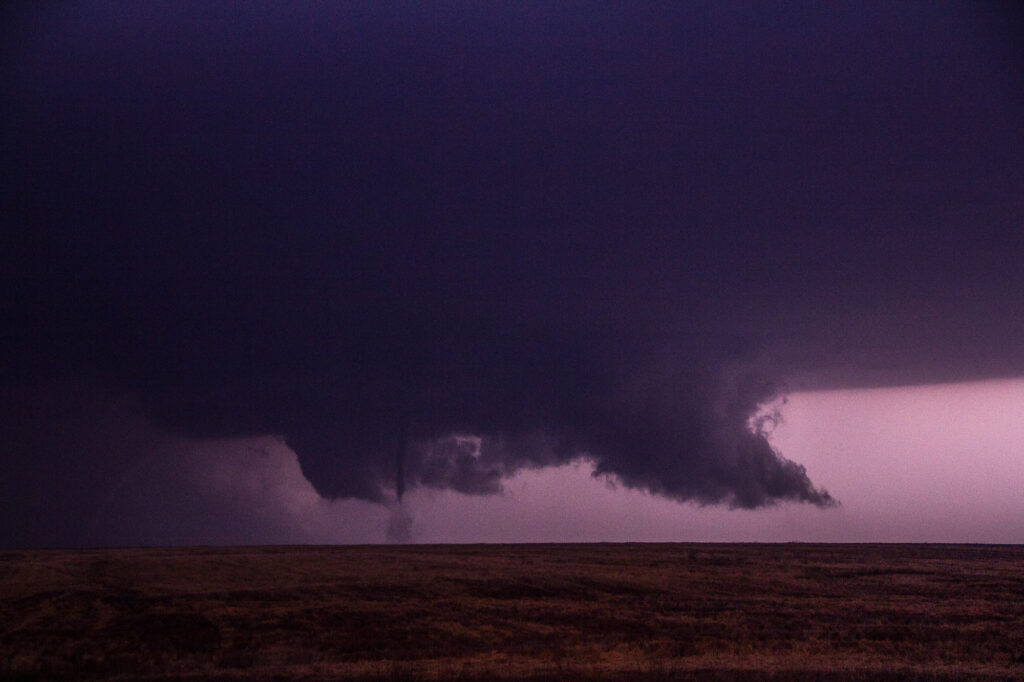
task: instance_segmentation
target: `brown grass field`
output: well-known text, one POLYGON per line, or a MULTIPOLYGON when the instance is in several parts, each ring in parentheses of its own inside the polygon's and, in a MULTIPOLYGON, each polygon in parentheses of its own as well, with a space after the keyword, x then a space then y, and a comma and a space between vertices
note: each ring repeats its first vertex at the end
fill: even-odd
POLYGON ((136 549, 0 551, 0 679, 430 680, 441 679, 721 679, 1024 679, 1024 546, 844 545, 591 544, 587 545, 523 545, 136 549))

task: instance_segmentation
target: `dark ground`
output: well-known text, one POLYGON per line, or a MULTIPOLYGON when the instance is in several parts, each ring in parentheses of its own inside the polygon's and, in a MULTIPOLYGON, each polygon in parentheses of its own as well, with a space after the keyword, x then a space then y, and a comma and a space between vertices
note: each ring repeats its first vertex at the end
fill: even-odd
POLYGON ((549 545, 214 548, 0 551, 0 678, 5 679, 392 679, 786 679, 1024 679, 1024 546, 828 545, 591 544, 549 545))

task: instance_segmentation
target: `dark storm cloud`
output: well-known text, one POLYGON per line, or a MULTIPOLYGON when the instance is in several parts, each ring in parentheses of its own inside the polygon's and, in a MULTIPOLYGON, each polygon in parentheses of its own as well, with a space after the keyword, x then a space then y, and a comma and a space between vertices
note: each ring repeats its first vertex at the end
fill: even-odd
POLYGON ((971 4, 712 4, 363 4, 320 5, 131 3, 20 4, 6 9, 2 79, 4 383, 81 380, 133 394, 160 425, 202 438, 279 433, 298 454, 303 471, 322 494, 384 500, 405 483, 491 493, 516 470, 591 457, 600 471, 675 499, 753 507, 784 499, 830 504, 798 465, 781 457, 748 419, 784 387, 925 382, 1024 372, 1022 247, 1024 79, 1007 8, 971 4), (482 437, 473 448, 452 434, 482 437))
POLYGON ((173 435, 140 415, 138 406, 125 397, 87 384, 62 382, 25 387, 9 386, 0 391, 0 407, 5 418, 0 423, 0 440, 3 444, 3 474, 0 478, 0 542, 5 546, 36 546, 59 547, 91 545, 281 543, 331 538, 318 527, 329 513, 280 446, 265 438, 227 443, 200 443, 173 435))

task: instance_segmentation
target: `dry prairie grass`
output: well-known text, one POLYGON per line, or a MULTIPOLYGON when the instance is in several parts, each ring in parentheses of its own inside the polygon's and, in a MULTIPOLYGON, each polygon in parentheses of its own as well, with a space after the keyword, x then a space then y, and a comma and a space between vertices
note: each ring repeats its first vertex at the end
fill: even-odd
POLYGON ((139 549, 0 552, 0 679, 357 679, 376 680, 495 679, 767 679, 790 680, 869 679, 1024 679, 1024 547, 921 545, 570 545, 139 549))

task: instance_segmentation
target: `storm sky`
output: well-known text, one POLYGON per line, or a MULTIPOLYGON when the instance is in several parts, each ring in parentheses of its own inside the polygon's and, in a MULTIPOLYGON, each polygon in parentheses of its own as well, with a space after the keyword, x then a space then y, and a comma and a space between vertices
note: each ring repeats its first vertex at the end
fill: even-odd
MULTIPOLYGON (((827 527, 862 500, 858 466, 827 465, 810 434, 786 440, 780 431, 795 405, 882 404, 893 394, 925 406, 924 388, 1024 377, 1024 29, 1013 3, 434 3, 24 2, 0 9, 0 152, 3 156, 0 325, 0 542, 3 546, 416 539, 415 505, 439 496, 471 504, 482 525, 507 517, 509 493, 526 480, 547 480, 528 506, 555 523, 573 508, 573 470, 616 489, 581 539, 622 538, 606 509, 618 508, 622 525, 649 502, 748 520, 794 513, 827 527), (834 477, 822 482, 808 460, 834 477)), ((851 409, 802 409, 845 460, 878 465, 879 446, 913 468, 878 485, 907 490, 961 477, 955 459, 929 461, 918 442, 877 439, 868 416, 851 409)), ((467 536, 450 523, 424 540, 550 537, 525 522, 520 533, 467 536)), ((888 540, 882 522, 806 537, 888 540)), ((989 411, 1024 418, 1021 401, 997 390, 989 411)))

